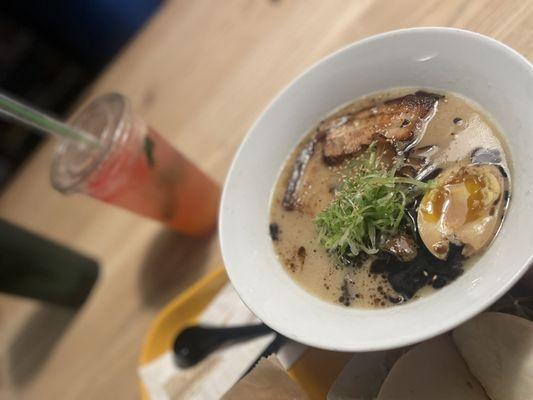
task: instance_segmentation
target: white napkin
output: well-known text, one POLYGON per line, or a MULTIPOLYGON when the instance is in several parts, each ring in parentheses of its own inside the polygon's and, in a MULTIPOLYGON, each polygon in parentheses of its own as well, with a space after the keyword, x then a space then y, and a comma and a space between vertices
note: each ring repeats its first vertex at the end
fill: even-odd
MULTIPOLYGON (((159 400, 184 399, 219 399, 242 375, 265 349, 275 337, 274 333, 220 349, 195 366, 187 369, 181 369, 174 364, 172 353, 169 351, 153 361, 141 367, 138 372, 150 399, 159 400)), ((258 323, 259 321, 247 308, 241 301, 231 285, 227 284, 219 293, 212 302, 200 316, 199 323, 209 325, 228 326, 258 323)), ((289 341, 280 351, 279 356, 281 364, 287 369, 302 353, 306 346, 289 341)))

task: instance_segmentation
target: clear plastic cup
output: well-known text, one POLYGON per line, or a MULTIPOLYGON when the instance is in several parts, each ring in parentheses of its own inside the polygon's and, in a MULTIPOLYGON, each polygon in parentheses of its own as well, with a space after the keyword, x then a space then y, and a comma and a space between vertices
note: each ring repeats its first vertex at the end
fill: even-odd
POLYGON ((62 141, 55 151, 51 173, 51 180, 53 187, 62 193, 81 193, 160 221, 181 232, 193 235, 201 235, 213 229, 216 223, 220 193, 218 185, 175 149, 168 142, 136 115, 132 111, 129 101, 123 95, 112 93, 99 97, 77 113, 72 120, 71 124, 99 138, 100 146, 96 148, 70 141, 62 141))

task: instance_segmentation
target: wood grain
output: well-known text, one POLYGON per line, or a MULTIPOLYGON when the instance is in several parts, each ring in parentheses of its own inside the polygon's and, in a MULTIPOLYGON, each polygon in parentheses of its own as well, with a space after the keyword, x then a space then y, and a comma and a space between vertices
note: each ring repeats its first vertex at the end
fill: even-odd
MULTIPOLYGON (((451 26, 469 29, 495 37, 532 59, 533 55, 533 1, 467 0, 407 0, 403 1, 353 0, 264 1, 232 0, 221 2, 202 0, 189 1, 169 0, 163 4, 159 12, 101 76, 82 101, 104 92, 118 91, 128 96, 139 113, 171 142, 221 183, 235 150, 253 121, 276 93, 316 60, 351 42, 379 32, 414 26, 451 26)), ((0 396, 4 398, 39 399, 110 399, 138 397, 136 366, 139 348, 144 334, 151 320, 164 303, 176 295, 205 271, 221 262, 216 236, 202 241, 188 239, 167 231, 156 223, 81 196, 63 197, 51 189, 48 178, 53 142, 47 142, 35 154, 0 198, 0 217, 97 258, 101 264, 101 277, 88 302, 74 315, 28 300, 0 296, 0 396)))

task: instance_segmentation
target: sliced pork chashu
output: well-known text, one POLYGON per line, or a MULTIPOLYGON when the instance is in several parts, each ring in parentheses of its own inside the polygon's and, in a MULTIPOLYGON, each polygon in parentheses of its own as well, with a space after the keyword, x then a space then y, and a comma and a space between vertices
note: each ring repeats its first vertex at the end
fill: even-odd
POLYGON ((390 167, 398 150, 402 150, 411 144, 418 142, 435 112, 437 103, 442 96, 424 92, 415 93, 389 100, 359 111, 355 111, 348 108, 345 113, 339 113, 325 120, 319 125, 316 135, 301 147, 293 165, 282 201, 283 207, 289 211, 297 209, 310 215, 314 216, 324 209, 333 197, 334 190, 338 183, 324 177, 336 176, 324 169, 324 162, 332 167, 348 157, 357 155, 359 151, 374 141, 378 141, 378 156, 390 167), (314 191, 314 196, 307 190, 312 184, 327 186, 325 191, 314 191), (312 178, 317 173, 321 175, 320 179, 312 178), (317 196, 317 192, 323 194, 317 196))
POLYGON ((315 216, 326 207, 332 201, 335 190, 339 183, 339 179, 333 167, 325 166, 321 156, 322 152, 323 142, 312 139, 310 142, 303 146, 294 162, 293 166, 282 201, 282 205, 287 211, 297 210, 311 216, 315 216))
POLYGON ((349 156, 354 155, 378 138, 384 138, 395 142, 399 149, 404 149, 420 140, 429 122, 436 112, 437 102, 443 97, 437 94, 418 91, 418 92, 386 101, 353 113, 349 112, 343 115, 336 115, 327 119, 321 123, 318 129, 318 137, 324 139, 323 156, 325 161, 329 164, 335 164, 349 156))
POLYGON ((317 140, 313 138, 303 147, 294 162, 291 174, 289 178, 284 196, 282 202, 283 207, 287 210, 290 211, 294 210, 297 206, 298 202, 298 191, 304 173, 307 166, 314 154, 317 142, 317 140))

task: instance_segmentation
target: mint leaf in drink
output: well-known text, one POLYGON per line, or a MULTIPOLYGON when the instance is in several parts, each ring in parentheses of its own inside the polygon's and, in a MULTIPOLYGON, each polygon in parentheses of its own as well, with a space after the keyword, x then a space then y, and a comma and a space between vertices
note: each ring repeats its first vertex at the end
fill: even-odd
POLYGON ((147 160, 148 164, 150 167, 154 167, 155 165, 154 151, 155 143, 149 136, 146 136, 144 140, 144 150, 147 160))

